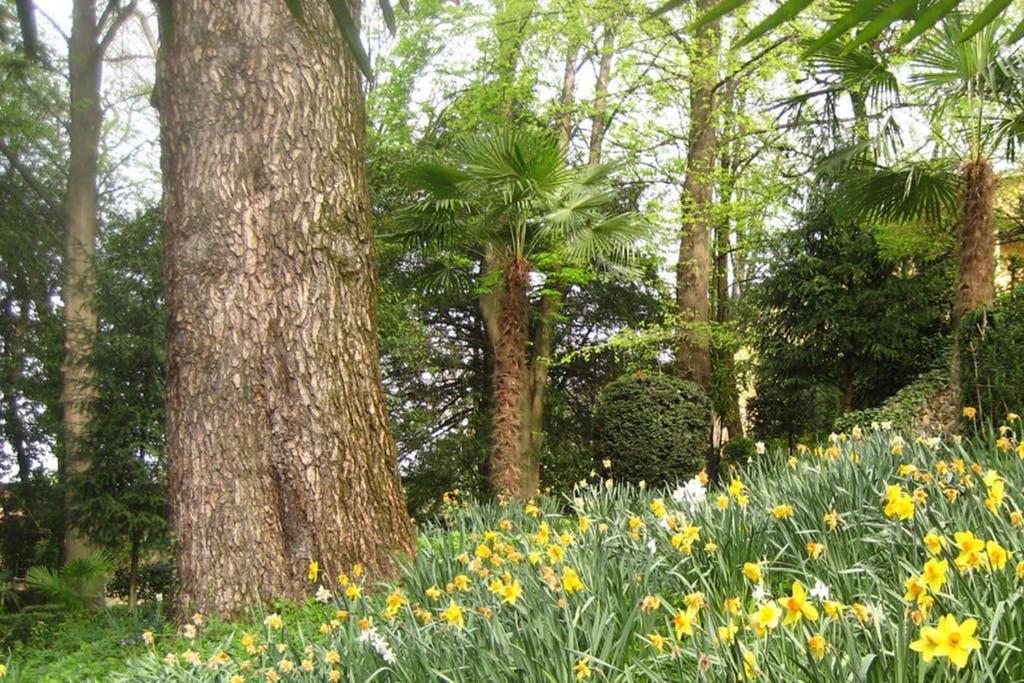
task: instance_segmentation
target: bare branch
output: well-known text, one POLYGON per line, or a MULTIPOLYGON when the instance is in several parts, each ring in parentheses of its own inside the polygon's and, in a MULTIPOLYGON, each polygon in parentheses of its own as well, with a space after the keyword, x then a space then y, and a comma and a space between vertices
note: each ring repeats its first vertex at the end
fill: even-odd
POLYGON ((152 57, 156 58, 158 51, 159 45, 158 41, 149 24, 148 19, 138 8, 135 12, 135 17, 142 31, 144 37, 151 50, 152 57))
MULTIPOLYGON (((137 0, 132 0, 129 4, 119 10, 110 23, 109 27, 97 46, 97 57, 102 58, 121 26, 135 13, 137 5, 137 0)), ((110 9, 119 5, 118 0, 111 0, 103 14, 105 18, 110 9)), ((103 18, 100 20, 100 27, 104 22, 103 18)))

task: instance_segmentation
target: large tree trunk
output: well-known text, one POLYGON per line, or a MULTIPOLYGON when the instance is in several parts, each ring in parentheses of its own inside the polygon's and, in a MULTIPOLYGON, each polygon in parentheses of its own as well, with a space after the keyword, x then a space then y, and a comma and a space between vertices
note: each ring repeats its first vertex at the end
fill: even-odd
POLYGON ((579 55, 579 46, 573 42, 567 49, 563 73, 563 79, 559 105, 559 116, 558 120, 559 140, 563 148, 567 150, 572 134, 572 120, 578 53, 579 55))
MULTIPOLYGON (((94 338, 97 330, 97 316, 95 308, 95 251, 98 203, 97 181, 99 148, 102 116, 101 101, 102 58, 95 0, 74 0, 69 56, 70 114, 69 128, 70 160, 65 207, 65 276, 62 294, 64 306, 65 337, 61 400, 62 412, 63 459, 60 465, 62 477, 65 481, 88 470, 90 460, 81 447, 90 426, 92 404, 96 397, 95 376, 91 361, 94 338)), ((74 559, 90 552, 90 545, 69 515, 64 536, 64 559, 74 559)), ((74 505, 69 493, 68 508, 74 505)))
POLYGON ((599 164, 608 123, 607 104, 607 99, 611 75, 611 70, 614 53, 615 32, 611 24, 605 26, 604 34, 601 51, 601 56, 595 89, 594 109, 592 119, 592 126, 588 157, 588 165, 593 166, 599 164))
POLYGON ((554 341, 554 327, 560 313, 563 293, 562 287, 555 283, 548 283, 540 301, 540 315, 533 342, 533 350, 527 370, 524 394, 524 417, 522 429, 522 443, 524 466, 522 496, 527 497, 536 495, 540 487, 540 470, 544 433, 545 398, 554 341))
MULTIPOLYGON (((716 21, 698 30, 691 57, 690 119, 686 173, 682 190, 683 220, 677 269, 676 298, 683 325, 697 327, 681 330, 677 352, 677 367, 681 376, 708 390, 711 382, 710 344, 708 334, 699 328, 708 322, 710 317, 709 280, 710 261, 709 238, 712 225, 712 198, 717 141, 715 87, 718 75, 719 30, 716 21)), ((713 0, 702 0, 697 4, 700 12, 710 7, 713 0)))
MULTIPOLYGON (((523 418, 520 433, 524 467, 522 479, 522 495, 527 497, 535 495, 539 492, 541 475, 540 471, 544 432, 544 408, 550 361, 553 350, 554 326, 559 314, 565 287, 549 278, 540 301, 540 315, 533 336, 533 345, 524 377, 523 402, 523 418)), ((568 47, 564 66, 562 88, 559 100, 559 139, 567 154, 572 132, 572 110, 575 97, 575 81, 579 46, 574 44, 568 47)), ((603 69, 604 85, 598 84, 598 98, 605 98, 600 93, 607 90, 607 81, 610 76, 610 54, 607 68, 603 69)), ((602 117, 605 106, 602 102, 600 110, 602 117)), ((594 148, 590 147, 590 157, 594 156, 594 148)))
MULTIPOLYGON (((729 255, 731 251, 732 226, 735 220, 732 210, 733 195, 740 170, 740 165, 735 152, 735 144, 726 144, 721 152, 721 176, 719 203, 722 210, 715 228, 715 250, 714 259, 715 281, 715 321, 723 325, 729 323, 733 317, 729 278, 729 255)), ((717 352, 714 362, 717 372, 721 394, 720 406, 722 425, 728 431, 729 439, 743 436, 743 427, 741 419, 734 353, 732 348, 727 347, 717 352)), ((737 79, 733 78, 728 81, 723 89, 721 109, 723 120, 722 128, 726 128, 725 120, 735 120, 737 79)), ((716 451, 709 462, 709 475, 717 477, 718 459, 716 451)), ((727 129, 735 134, 739 127, 731 126, 727 129)))
POLYGON ((389 434, 379 375, 375 297, 376 275, 365 168, 364 109, 359 72, 323 3, 305 3, 306 19, 299 24, 280 0, 181 0, 163 5, 158 81, 166 213, 166 270, 168 318, 168 424, 169 490, 180 580, 179 610, 230 614, 275 596, 298 598, 304 592, 306 564, 314 559, 329 576, 361 562, 374 578, 395 572, 394 555, 412 553, 415 542, 398 480, 395 447, 389 434))
POLYGON ((494 378, 495 410, 492 437, 494 441, 490 474, 493 491, 497 494, 518 497, 524 492, 523 461, 521 432, 523 419, 525 358, 528 335, 528 307, 529 263, 521 257, 511 257, 505 265, 503 288, 500 297, 498 319, 500 331, 495 348, 495 374, 494 378))

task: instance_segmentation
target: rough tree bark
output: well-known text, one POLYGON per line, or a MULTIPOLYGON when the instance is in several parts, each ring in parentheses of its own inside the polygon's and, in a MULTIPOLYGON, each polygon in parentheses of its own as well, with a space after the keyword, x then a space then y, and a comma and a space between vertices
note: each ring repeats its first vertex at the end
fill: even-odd
MULTIPOLYGON (((544 406, 550 359, 553 350, 554 326, 560 311, 565 287, 549 279, 540 298, 540 315, 534 330, 532 347, 525 372, 523 395, 523 418, 521 428, 521 450, 524 460, 521 494, 526 497, 537 495, 540 485, 540 460, 543 438, 544 406)), ((572 113, 575 96, 575 84, 579 46, 571 43, 567 49, 563 73, 563 79, 559 102, 559 141, 567 154, 572 134, 572 113)))
MULTIPOLYGON (((683 324, 704 325, 710 320, 709 290, 711 211, 717 141, 716 130, 716 102, 715 87, 718 75, 719 28, 716 21, 697 30, 691 58, 690 119, 686 168, 682 194, 683 219, 677 268, 676 301, 683 324)), ((677 367, 680 375, 708 390, 711 382, 710 342, 705 331, 689 329, 681 331, 677 351, 677 367)), ((701 0, 697 4, 699 13, 713 5, 712 0, 701 0)))
POLYGON ((281 0, 177 0, 162 3, 157 87, 161 124, 166 215, 166 270, 168 318, 168 421, 169 491, 177 548, 180 610, 230 614, 274 596, 300 597, 307 563, 315 559, 330 576, 359 561, 373 577, 393 573, 395 553, 412 553, 414 540, 397 475, 396 453, 388 428, 379 375, 375 301, 376 275, 365 167, 365 113, 358 68, 322 3, 305 3, 306 19, 298 23, 281 0))
POLYGON ((529 309, 528 294, 530 264, 522 257, 511 257, 503 266, 504 279, 498 309, 499 334, 496 342, 494 383, 495 399, 491 472, 491 485, 495 494, 520 497, 524 489, 522 441, 521 437, 525 381, 526 344, 528 339, 528 321, 529 309))
POLYGON ((567 149, 571 139, 573 106, 575 95, 575 86, 579 48, 579 44, 571 43, 567 49, 563 73, 563 79, 559 105, 559 140, 563 148, 567 149))
POLYGON ((958 323, 966 313, 976 308, 991 304, 994 298, 995 240, 995 220, 994 197, 997 177, 987 159, 979 158, 963 164, 960 174, 961 194, 957 249, 958 269, 953 311, 954 324, 958 323))
POLYGON ((952 350, 950 357, 950 415, 960 415, 961 405, 961 346, 959 324, 965 315, 976 308, 990 305, 994 301, 995 239, 995 215, 994 200, 997 178, 988 160, 981 156, 963 164, 960 170, 960 195, 958 223, 957 255, 958 263, 951 320, 954 330, 952 350))

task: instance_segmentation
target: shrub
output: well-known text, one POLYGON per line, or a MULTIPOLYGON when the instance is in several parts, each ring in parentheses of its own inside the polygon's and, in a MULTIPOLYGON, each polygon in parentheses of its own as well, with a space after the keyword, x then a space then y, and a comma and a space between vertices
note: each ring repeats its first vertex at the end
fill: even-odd
POLYGON ((1024 345, 1024 286, 1011 294, 1000 298, 991 308, 978 310, 966 315, 960 327, 960 371, 961 399, 964 406, 975 406, 978 410, 978 418, 999 425, 1009 411, 1021 411, 1024 406, 1024 364, 1020 359, 1020 352, 1024 345))
POLYGON ((69 612, 56 605, 31 606, 19 612, 0 614, 0 651, 5 653, 38 637, 49 633, 68 618, 69 612))
POLYGON ((697 384, 659 374, 636 373, 624 376, 609 384, 601 394, 597 407, 595 452, 598 461, 611 460, 611 475, 617 480, 636 483, 643 480, 652 486, 688 478, 704 467, 709 447, 709 437, 711 429, 709 398, 697 384))
POLYGON ((720 467, 720 471, 727 471, 729 467, 734 466, 738 467, 747 462, 756 454, 756 445, 752 438, 741 436, 731 438, 721 446, 720 467))
MULTIPOLYGON (((167 596, 172 594, 176 586, 175 570, 173 561, 163 560, 144 564, 139 567, 137 598, 142 601, 154 601, 158 595, 167 596)), ((108 594, 127 600, 129 596, 129 572, 127 567, 119 566, 107 587, 108 594)))
POLYGON ((756 394, 748 402, 747 406, 754 433, 758 438, 766 441, 775 447, 794 447, 797 442, 821 439, 830 431, 834 420, 841 410, 841 393, 834 387, 810 382, 803 378, 787 378, 765 373, 756 382, 756 394))
POLYGON ((841 415, 835 420, 834 431, 849 433, 855 425, 866 428, 874 424, 891 424, 892 429, 904 431, 918 429, 922 412, 949 384, 948 372, 944 369, 940 368, 923 374, 914 381, 900 390, 878 407, 854 411, 841 415))

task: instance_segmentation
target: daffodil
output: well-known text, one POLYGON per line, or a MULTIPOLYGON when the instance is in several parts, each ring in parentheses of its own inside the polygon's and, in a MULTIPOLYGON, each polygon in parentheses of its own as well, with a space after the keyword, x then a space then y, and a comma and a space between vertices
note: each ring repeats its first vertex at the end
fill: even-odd
POLYGON ((585 586, 574 569, 564 566, 562 576, 562 586, 564 591, 569 594, 575 593, 584 590, 585 586))
POLYGON ((808 638, 808 647, 812 654, 816 659, 821 660, 824 658, 826 652, 827 642, 821 633, 817 633, 808 638))
POLYGON ((940 618, 936 627, 926 626, 921 629, 919 639, 910 644, 910 648, 921 654, 924 661, 928 662, 937 657, 945 657, 959 670, 967 664, 971 651, 981 648, 980 642, 973 637, 977 627, 977 620, 969 618, 959 624, 954 616, 948 614, 940 618))
POLYGON ((697 613, 695 609, 690 608, 684 611, 682 610, 677 610, 673 618, 673 625, 675 632, 676 638, 679 639, 684 635, 691 636, 694 634, 693 627, 697 620, 697 613))
POLYGON ((589 678, 592 676, 593 672, 589 664, 591 658, 588 656, 584 656, 574 666, 574 672, 576 680, 584 680, 589 678))
POLYGON ((758 563, 746 562, 743 566, 743 573, 751 582, 761 582, 763 579, 763 573, 759 564, 758 563))
POLYGON ((778 626, 783 613, 781 609, 773 602, 768 602, 763 605, 754 613, 750 615, 749 619, 750 623, 758 637, 764 637, 769 631, 774 629, 778 626))
POLYGON ((447 623, 452 626, 460 628, 464 628, 464 613, 462 607, 451 601, 447 607, 442 611, 442 615, 447 623))
POLYGON ((794 510, 792 506, 787 504, 781 504, 773 507, 772 512, 773 517, 778 520, 782 520, 793 516, 794 510))
POLYGON ((946 573, 948 569, 948 561, 944 560, 939 561, 934 559, 930 559, 925 563, 921 579, 928 588, 933 592, 940 592, 946 581, 946 573))
POLYGON ((779 605, 785 609, 786 615, 783 624, 788 625, 796 623, 805 618, 811 621, 816 621, 818 618, 818 612, 816 608, 808 602, 806 589, 800 581, 794 581, 792 585, 792 594, 788 597, 779 600, 779 605))

